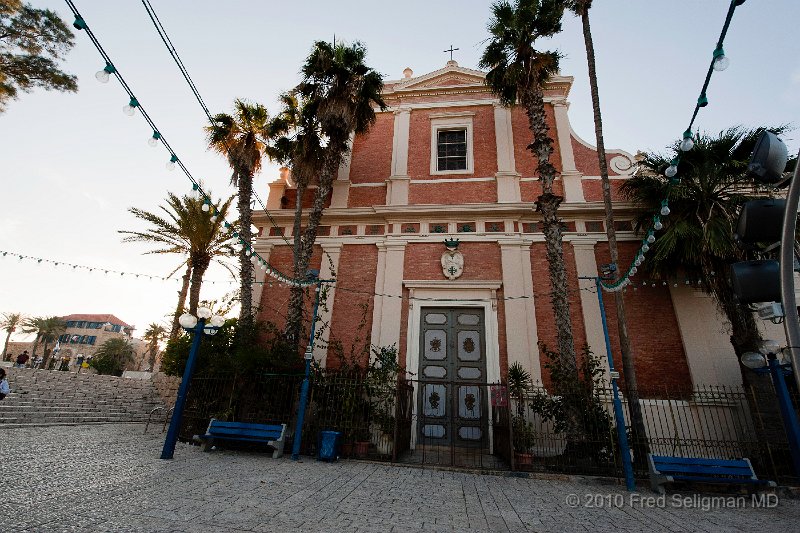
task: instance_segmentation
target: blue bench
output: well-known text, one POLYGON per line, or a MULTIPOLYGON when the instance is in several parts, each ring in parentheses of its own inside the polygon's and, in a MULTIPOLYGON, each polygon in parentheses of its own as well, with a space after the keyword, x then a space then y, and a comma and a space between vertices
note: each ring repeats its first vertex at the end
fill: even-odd
POLYGON ((226 441, 231 442, 235 441, 268 445, 274 449, 273 458, 282 458, 285 440, 286 424, 274 424, 276 425, 222 421, 212 418, 205 435, 195 435, 193 440, 200 442, 202 451, 209 451, 213 445, 226 441))
POLYGON ((776 482, 758 479, 748 458, 731 460, 719 459, 677 457, 648 454, 648 462, 651 486, 653 490, 661 494, 665 493, 663 484, 679 481, 706 483, 737 484, 762 485, 769 487, 776 487, 776 482))

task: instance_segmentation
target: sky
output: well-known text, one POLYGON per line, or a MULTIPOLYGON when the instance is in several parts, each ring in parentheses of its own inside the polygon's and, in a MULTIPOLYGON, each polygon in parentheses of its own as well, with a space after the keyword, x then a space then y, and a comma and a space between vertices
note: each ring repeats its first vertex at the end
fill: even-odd
MULTIPOLYGON (((170 155, 162 147, 150 148, 146 142, 152 133, 139 113, 130 118, 121 112, 128 99, 116 80, 100 85, 93 75, 105 65, 85 34, 76 31, 75 45, 62 67, 79 77, 78 93, 35 91, 11 102, 0 118, 0 250, 87 266, 164 276, 179 266, 181 258, 146 254, 148 245, 122 243, 118 230, 142 230, 146 226, 127 211, 130 206, 156 212, 168 192, 188 193, 191 183, 180 171, 168 172, 164 166, 170 155)), ((236 97, 259 102, 276 111, 278 96, 298 83, 300 67, 315 40, 361 41, 368 48, 368 64, 390 79, 399 79, 407 66, 419 76, 443 67, 450 55, 442 52, 451 45, 460 49, 453 56, 461 66, 475 69, 485 44, 490 2, 475 0, 407 0, 401 3, 370 3, 354 0, 258 1, 150 0, 212 113, 230 111, 236 97)), ((606 146, 630 151, 662 151, 686 129, 729 4, 728 0, 596 0, 591 15, 606 146)), ((800 3, 795 0, 749 0, 736 10, 724 47, 732 65, 714 76, 707 94, 710 104, 700 112, 696 125, 713 134, 734 125, 800 124, 800 48, 793 23, 800 19, 800 3)), ((74 0, 80 12, 182 162, 218 196, 233 195, 229 167, 219 155, 207 151, 204 134, 205 117, 168 54, 139 1, 74 0)), ((143 332, 151 322, 164 322, 176 303, 179 282, 92 273, 13 259, 0 257, 0 312, 21 312, 29 316, 111 312, 143 332)), ((577 135, 594 144, 594 132, 581 21, 567 14, 562 33, 544 44, 563 53, 561 73, 575 77, 569 114, 577 135)), ((235 287, 225 269, 212 265, 202 292, 203 299, 217 299, 235 287)), ((268 182, 278 177, 277 165, 267 163, 255 182, 258 194, 266 200, 268 182)), ((32 0, 35 6, 53 9, 71 23, 72 17, 64 1, 32 0)), ((800 147, 797 130, 783 136, 792 151, 800 147)))

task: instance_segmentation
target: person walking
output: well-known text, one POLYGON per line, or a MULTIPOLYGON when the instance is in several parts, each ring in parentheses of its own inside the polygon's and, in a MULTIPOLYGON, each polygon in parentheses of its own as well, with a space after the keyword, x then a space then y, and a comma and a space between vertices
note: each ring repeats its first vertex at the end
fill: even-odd
POLYGON ((3 400, 10 392, 10 388, 6 376, 6 372, 4 368, 0 368, 0 400, 3 400))

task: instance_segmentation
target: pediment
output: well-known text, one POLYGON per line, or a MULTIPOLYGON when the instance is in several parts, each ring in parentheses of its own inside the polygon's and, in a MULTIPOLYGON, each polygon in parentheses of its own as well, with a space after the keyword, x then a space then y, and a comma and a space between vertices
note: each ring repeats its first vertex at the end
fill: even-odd
POLYGON ((404 80, 394 87, 394 90, 400 92, 423 90, 435 88, 467 87, 472 86, 483 86, 485 76, 482 72, 455 66, 448 66, 444 68, 425 75, 404 80))

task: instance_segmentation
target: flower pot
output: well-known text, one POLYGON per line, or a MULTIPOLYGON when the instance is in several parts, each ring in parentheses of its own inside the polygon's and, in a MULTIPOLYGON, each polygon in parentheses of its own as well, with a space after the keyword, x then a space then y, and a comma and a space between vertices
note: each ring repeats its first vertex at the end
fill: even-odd
POLYGON ((370 441, 356 441, 353 446, 353 450, 355 457, 362 458, 368 455, 370 441))
POLYGON ((345 458, 349 458, 353 456, 353 446, 354 446, 352 442, 348 442, 350 443, 345 443, 341 444, 340 451, 340 455, 345 458))
POLYGON ((532 466, 533 462, 533 453, 524 453, 514 452, 514 457, 515 463, 517 468, 523 468, 532 466))

